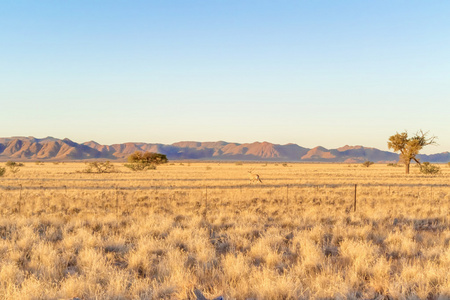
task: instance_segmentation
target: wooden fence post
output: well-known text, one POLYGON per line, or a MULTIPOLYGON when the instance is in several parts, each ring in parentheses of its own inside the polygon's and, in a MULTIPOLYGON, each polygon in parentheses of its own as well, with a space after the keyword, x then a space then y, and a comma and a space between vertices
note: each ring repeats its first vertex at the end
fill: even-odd
POLYGON ((433 201, 433 186, 430 187, 431 193, 431 201, 433 201))
POLYGON ((116 185, 116 216, 118 216, 118 200, 119 202, 118 197, 118 188, 116 185))
POLYGON ((289 205, 289 199, 288 195, 289 189, 289 185, 286 185, 286 204, 289 205))
POLYGON ((18 207, 18 212, 21 213, 21 209, 22 195, 22 184, 20 184, 19 200, 18 207))
POLYGON ((208 208, 208 188, 206 185, 205 190, 205 204, 204 217, 206 217, 208 208))
POLYGON ((354 195, 354 212, 356 212, 356 207, 357 193, 357 184, 355 184, 354 195))
POLYGON ((242 192, 242 184, 240 187, 240 197, 238 199, 238 206, 240 209, 241 204, 242 192))

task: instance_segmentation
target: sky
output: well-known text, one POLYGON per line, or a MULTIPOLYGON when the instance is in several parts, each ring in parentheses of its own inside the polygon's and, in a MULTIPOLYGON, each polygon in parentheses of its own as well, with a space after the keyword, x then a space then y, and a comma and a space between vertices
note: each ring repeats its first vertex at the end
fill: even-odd
POLYGON ((439 146, 430 146, 422 151, 427 154, 450 151, 450 1, 277 1, 253 0, 158 1, 70 0, 38 1, 6 0, 0 2, 0 137, 23 136, 68 138, 79 143, 92 140, 105 144, 129 142, 170 143, 181 141, 220 141, 246 143, 267 141, 278 144, 294 143, 311 148, 319 145, 330 149, 346 145, 361 145, 387 150, 388 136, 406 130, 412 134, 421 129, 437 137, 439 146))

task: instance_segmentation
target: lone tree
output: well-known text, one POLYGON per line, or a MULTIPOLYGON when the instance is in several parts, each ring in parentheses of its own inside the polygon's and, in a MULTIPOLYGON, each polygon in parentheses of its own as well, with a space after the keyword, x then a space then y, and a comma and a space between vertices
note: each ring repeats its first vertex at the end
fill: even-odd
POLYGON ((437 137, 433 136, 427 138, 428 132, 424 133, 421 129, 414 136, 408 137, 408 132, 397 133, 389 138, 388 144, 388 148, 400 153, 400 161, 405 164, 405 173, 409 175, 411 159, 412 160, 421 165, 420 161, 416 157, 421 149, 425 146, 430 145, 435 145, 437 137))
POLYGON ((152 169, 155 169, 157 165, 163 164, 168 162, 166 155, 158 153, 136 151, 135 153, 131 154, 128 158, 128 164, 125 164, 125 167, 127 167, 134 171, 140 171, 152 169))

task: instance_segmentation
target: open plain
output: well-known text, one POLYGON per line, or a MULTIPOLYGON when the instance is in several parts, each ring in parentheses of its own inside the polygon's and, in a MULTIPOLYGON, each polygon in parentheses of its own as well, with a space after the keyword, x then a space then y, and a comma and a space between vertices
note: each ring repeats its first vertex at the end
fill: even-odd
POLYGON ((404 168, 375 164, 368 168, 354 164, 333 164, 173 162, 145 172, 133 172, 118 163, 114 163, 116 173, 83 173, 85 163, 32 163, 28 162, 15 174, 8 173, 0 179, 0 299, 178 299, 195 299, 194 289, 200 290, 208 299, 221 296, 227 299, 450 299, 450 167, 442 165, 442 173, 434 176, 422 175, 414 166, 410 175, 404 175, 404 168), (259 175, 262 183, 249 181, 249 169, 259 175))

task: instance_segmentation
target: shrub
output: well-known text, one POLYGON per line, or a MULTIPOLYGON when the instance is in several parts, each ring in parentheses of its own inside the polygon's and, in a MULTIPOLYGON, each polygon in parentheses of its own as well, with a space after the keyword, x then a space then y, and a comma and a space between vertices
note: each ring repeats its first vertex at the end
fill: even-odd
POLYGON ((25 165, 23 163, 19 163, 12 161, 8 161, 4 164, 8 167, 21 167, 25 165))
POLYGON ((362 165, 366 167, 369 167, 375 163, 371 161, 367 161, 362 164, 362 165))
POLYGON ((425 162, 421 164, 420 168, 420 172, 423 174, 439 174, 441 171, 439 166, 432 165, 428 162, 425 162))
POLYGON ((89 163, 84 171, 86 173, 110 173, 115 172, 115 167, 108 161, 104 162, 93 162, 89 163))
POLYGON ((168 162, 166 155, 161 154, 157 153, 147 152, 141 152, 137 151, 128 157, 128 164, 124 164, 125 167, 129 168, 134 171, 141 171, 155 169, 157 165, 163 164, 168 162))
POLYGON ((20 167, 24 166, 24 164, 22 163, 17 163, 13 161, 7 161, 5 165, 9 168, 10 172, 14 174, 20 171, 20 167))
POLYGON ((131 163, 127 164, 124 164, 124 166, 134 171, 152 170, 156 169, 156 166, 154 165, 147 165, 147 166, 143 164, 139 163, 131 163))

